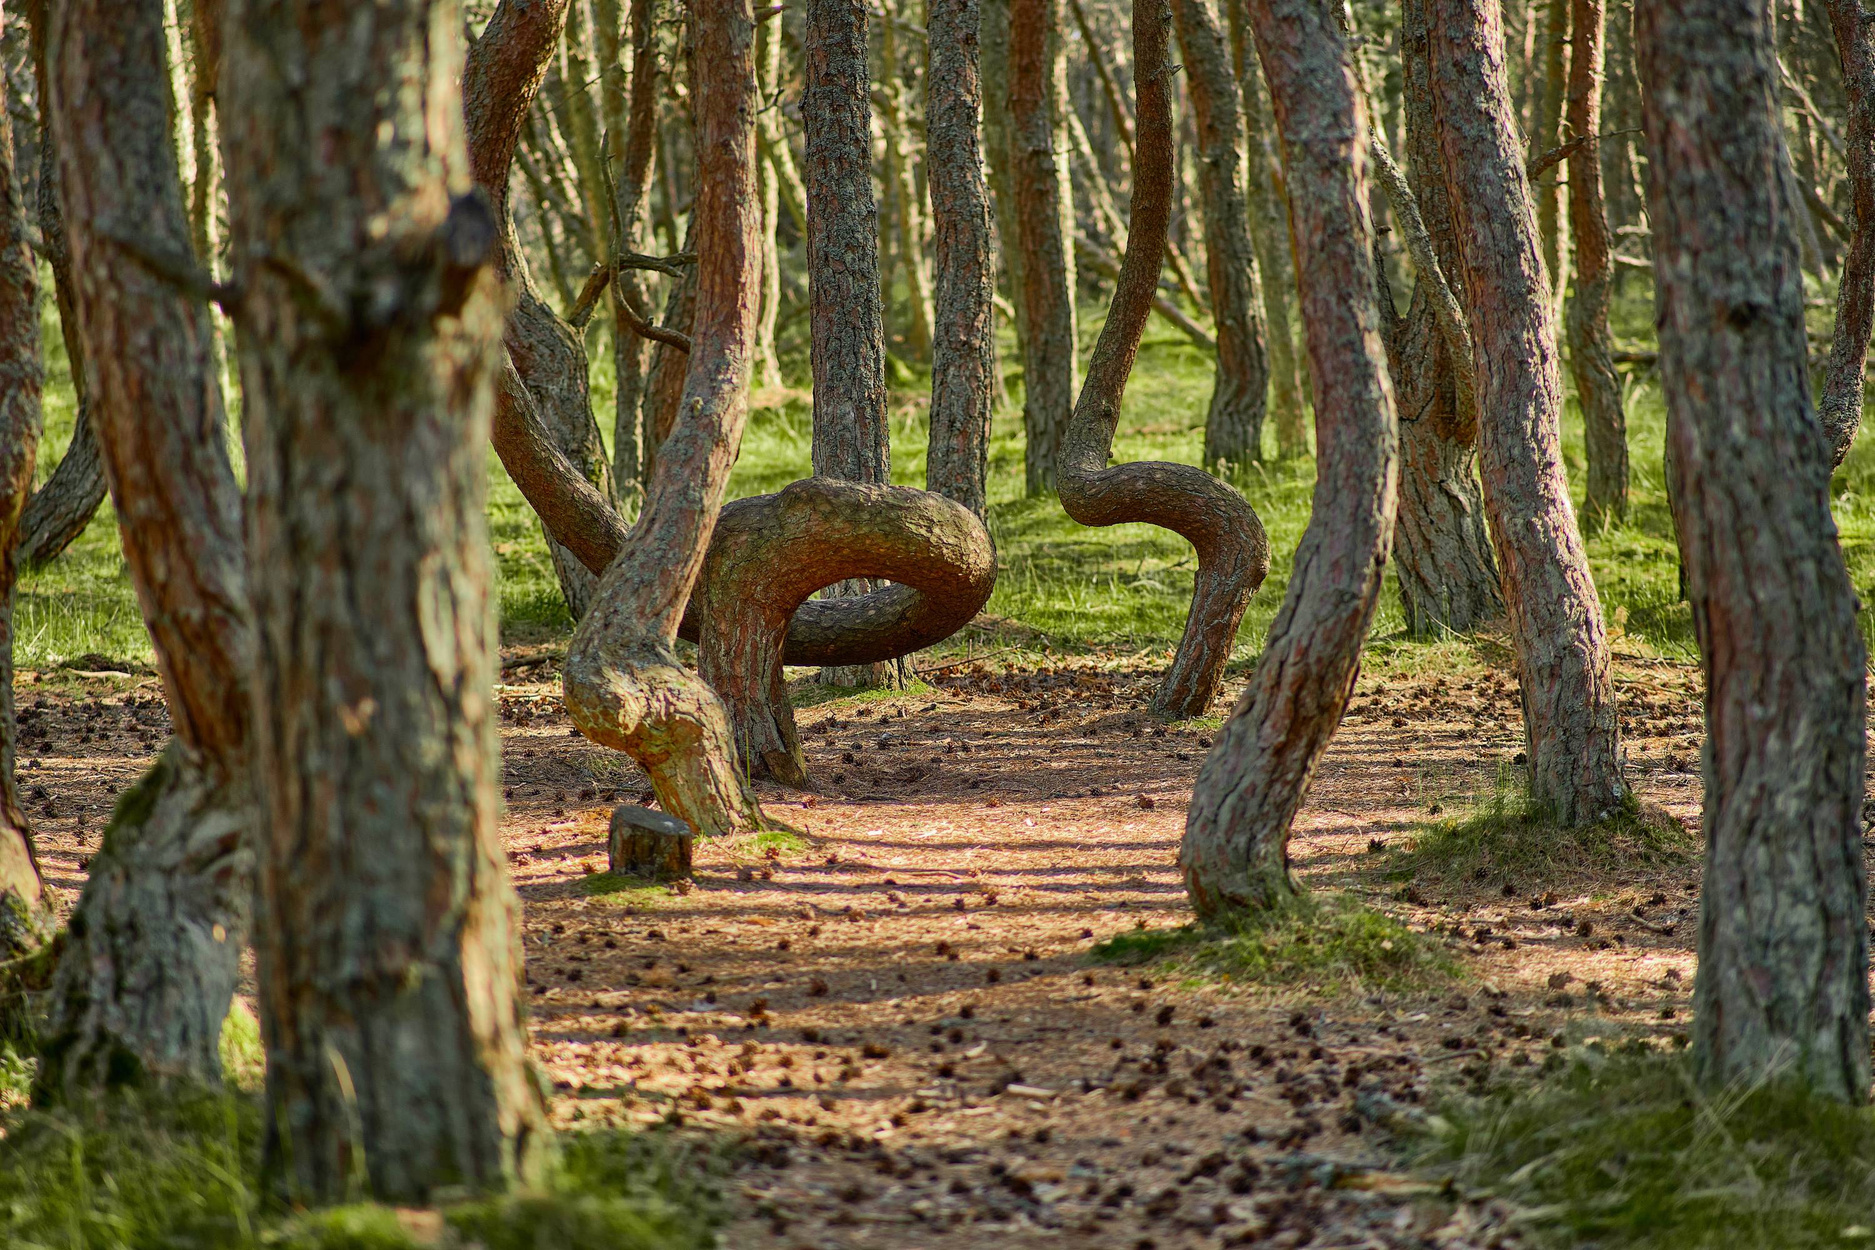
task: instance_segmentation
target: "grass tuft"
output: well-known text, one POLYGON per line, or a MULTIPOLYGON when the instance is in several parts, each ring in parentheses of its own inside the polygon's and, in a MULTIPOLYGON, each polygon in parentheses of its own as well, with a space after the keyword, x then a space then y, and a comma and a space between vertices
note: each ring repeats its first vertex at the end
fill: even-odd
POLYGON ((1090 953, 1098 961, 1123 964, 1164 963, 1172 971, 1249 985, 1327 993, 1356 988, 1406 990, 1443 982, 1456 974, 1456 966, 1438 945, 1394 918, 1341 895, 1303 896, 1274 914, 1240 921, 1228 929, 1189 925, 1176 930, 1143 930, 1120 934, 1094 947, 1090 953))
POLYGON ((1628 866, 1656 867, 1687 862, 1697 854, 1696 841, 1680 823, 1664 813, 1635 804, 1605 821, 1579 828, 1560 827, 1531 799, 1521 768, 1500 763, 1494 788, 1467 812, 1424 827, 1403 849, 1393 851, 1386 871, 1396 878, 1422 877, 1449 882, 1503 879, 1521 885, 1592 871, 1604 875, 1628 866))
POLYGON ((1463 1187, 1482 1187, 1519 1207, 1539 1242, 1553 1245, 1701 1250, 1748 1246, 1786 1249, 1867 1244, 1875 1235, 1875 1111, 1823 1100, 1784 1083, 1766 1082, 1708 1093, 1695 1087, 1686 1056, 1659 1052, 1600 1054, 1591 1046, 1580 1060, 1541 1088, 1526 1087, 1441 1106, 1440 1133, 1423 1147, 1421 1163, 1449 1170, 1463 1187))

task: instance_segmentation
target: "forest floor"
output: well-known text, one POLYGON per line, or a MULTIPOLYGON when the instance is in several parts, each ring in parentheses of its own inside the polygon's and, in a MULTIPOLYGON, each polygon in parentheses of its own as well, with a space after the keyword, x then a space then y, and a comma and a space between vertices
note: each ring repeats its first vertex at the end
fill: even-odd
MULTIPOLYGON (((605 872, 610 807, 650 794, 635 767, 569 732, 551 645, 506 649, 503 676, 504 836, 524 911, 531 1025, 558 1124, 651 1125, 745 1143, 734 1157, 738 1218, 724 1244, 748 1248, 1344 1246, 1516 1244, 1518 1210, 1404 1168, 1396 1130, 1450 1093, 1539 1075, 1594 1038, 1673 1047, 1689 1016, 1698 875, 1690 839, 1608 857, 1537 852, 1509 869, 1466 861, 1456 817, 1488 815, 1522 736, 1507 655, 1484 639, 1465 666, 1372 658, 1296 826, 1294 870, 1314 893, 1378 912, 1350 928, 1308 925, 1266 936, 1264 962, 1205 963, 1177 932, 1191 920, 1175 860, 1192 784, 1217 720, 1162 727, 1144 713, 1164 655, 1086 654, 1016 671, 991 658, 931 674, 914 691, 833 697, 809 684, 796 699, 818 796, 764 789, 767 812, 796 830, 700 845, 693 887, 645 887, 605 872)), ((24 785, 48 879, 69 904, 115 795, 144 768, 167 727, 153 677, 88 671, 22 673, 24 785)), ((1656 821, 1698 822, 1698 673, 1685 665, 1636 657, 1617 661, 1631 779, 1656 821)))

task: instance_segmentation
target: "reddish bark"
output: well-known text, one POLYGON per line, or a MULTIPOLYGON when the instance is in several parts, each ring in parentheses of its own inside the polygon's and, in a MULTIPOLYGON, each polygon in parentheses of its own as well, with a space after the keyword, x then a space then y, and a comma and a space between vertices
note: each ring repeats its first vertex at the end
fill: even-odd
POLYGON ((1587 468, 1585 520, 1592 528, 1619 521, 1626 516, 1629 472, 1625 418, 1621 382, 1612 358, 1613 342, 1608 320, 1613 284, 1612 244, 1603 201, 1599 143, 1603 73, 1604 0, 1573 0, 1573 50, 1570 60, 1567 104, 1569 131, 1576 140, 1588 138, 1568 156, 1569 222, 1576 278, 1567 305, 1566 324, 1572 373, 1584 420, 1587 468))

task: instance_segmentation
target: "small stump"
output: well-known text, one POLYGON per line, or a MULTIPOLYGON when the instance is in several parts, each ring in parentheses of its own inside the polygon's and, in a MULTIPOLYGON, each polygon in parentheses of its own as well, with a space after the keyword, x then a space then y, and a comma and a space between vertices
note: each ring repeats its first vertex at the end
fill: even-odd
POLYGON ((690 877, 692 870, 693 833, 687 822, 646 807, 621 804, 611 818, 608 842, 609 869, 613 873, 662 880, 672 880, 690 877))

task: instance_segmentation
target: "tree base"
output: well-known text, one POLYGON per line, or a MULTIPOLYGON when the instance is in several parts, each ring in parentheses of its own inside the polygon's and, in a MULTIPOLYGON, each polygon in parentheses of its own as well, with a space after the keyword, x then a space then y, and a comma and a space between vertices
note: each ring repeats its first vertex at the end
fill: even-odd
POLYGON ((682 821, 649 808, 622 804, 613 812, 608 835, 608 860, 611 873, 667 881, 691 876, 694 837, 690 826, 682 821))

